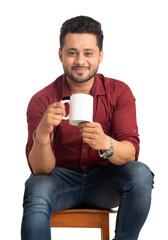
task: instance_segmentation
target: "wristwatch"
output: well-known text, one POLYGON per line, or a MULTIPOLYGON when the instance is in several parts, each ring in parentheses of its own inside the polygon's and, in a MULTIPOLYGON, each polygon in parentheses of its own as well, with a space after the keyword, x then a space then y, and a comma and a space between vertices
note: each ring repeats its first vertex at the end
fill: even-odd
POLYGON ((100 150, 98 150, 99 154, 99 156, 105 158, 103 159, 108 159, 110 157, 114 154, 114 144, 113 140, 109 135, 110 143, 110 147, 107 151, 103 152, 100 150))

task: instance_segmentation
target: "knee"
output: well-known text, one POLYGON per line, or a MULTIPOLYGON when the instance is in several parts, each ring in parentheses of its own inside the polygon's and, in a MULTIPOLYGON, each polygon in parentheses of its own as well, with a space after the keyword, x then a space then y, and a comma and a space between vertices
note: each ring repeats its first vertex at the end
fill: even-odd
POLYGON ((51 208, 52 201, 53 187, 52 179, 50 177, 41 175, 36 176, 32 175, 31 176, 26 182, 25 185, 24 204, 23 202, 24 209, 26 209, 29 211, 34 211, 38 210, 38 211, 51 208))
POLYGON ((26 191, 32 194, 33 195, 35 194, 45 196, 47 193, 47 196, 52 189, 53 189, 53 185, 54 183, 53 178, 45 175, 40 175, 34 176, 36 175, 31 175, 29 179, 26 181, 25 186, 25 191, 26 191))
POLYGON ((153 181, 154 175, 151 171, 148 166, 141 162, 135 161, 134 162, 130 162, 124 165, 123 164, 122 171, 122 178, 129 181, 133 183, 139 183, 139 185, 143 185, 144 188, 144 185, 149 186, 151 189, 153 186, 153 181))

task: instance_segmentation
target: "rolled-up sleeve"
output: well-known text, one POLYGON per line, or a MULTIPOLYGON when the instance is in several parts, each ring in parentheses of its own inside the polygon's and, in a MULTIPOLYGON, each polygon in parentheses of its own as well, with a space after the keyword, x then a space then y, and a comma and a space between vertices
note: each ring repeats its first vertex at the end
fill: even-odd
POLYGON ((114 139, 118 141, 127 141, 131 142, 134 146, 136 151, 136 160, 138 159, 139 151, 139 145, 140 141, 139 138, 137 122, 136 115, 136 110, 135 99, 130 89, 126 84, 125 87, 121 90, 119 95, 117 96, 116 103, 113 114, 112 123, 112 134, 114 139))

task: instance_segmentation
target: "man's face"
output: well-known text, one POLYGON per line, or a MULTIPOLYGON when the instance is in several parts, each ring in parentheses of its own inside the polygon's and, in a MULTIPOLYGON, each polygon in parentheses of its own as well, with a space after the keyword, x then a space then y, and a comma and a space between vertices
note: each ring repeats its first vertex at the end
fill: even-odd
POLYGON ((63 65, 64 72, 68 79, 73 81, 77 83, 81 83, 86 82, 94 77, 97 72, 99 64, 102 60, 103 56, 103 51, 100 52, 97 43, 97 39, 96 35, 92 34, 84 33, 80 34, 74 33, 69 33, 65 36, 64 45, 61 52, 61 50, 59 50, 59 57, 63 65))

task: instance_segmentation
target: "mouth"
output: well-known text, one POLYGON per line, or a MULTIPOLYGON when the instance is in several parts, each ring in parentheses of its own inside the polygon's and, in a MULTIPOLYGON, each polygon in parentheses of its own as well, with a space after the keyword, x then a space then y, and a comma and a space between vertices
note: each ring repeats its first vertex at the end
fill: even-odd
POLYGON ((81 73, 80 74, 85 72, 85 71, 89 69, 89 67, 72 67, 72 70, 76 71, 77 73, 81 73))

